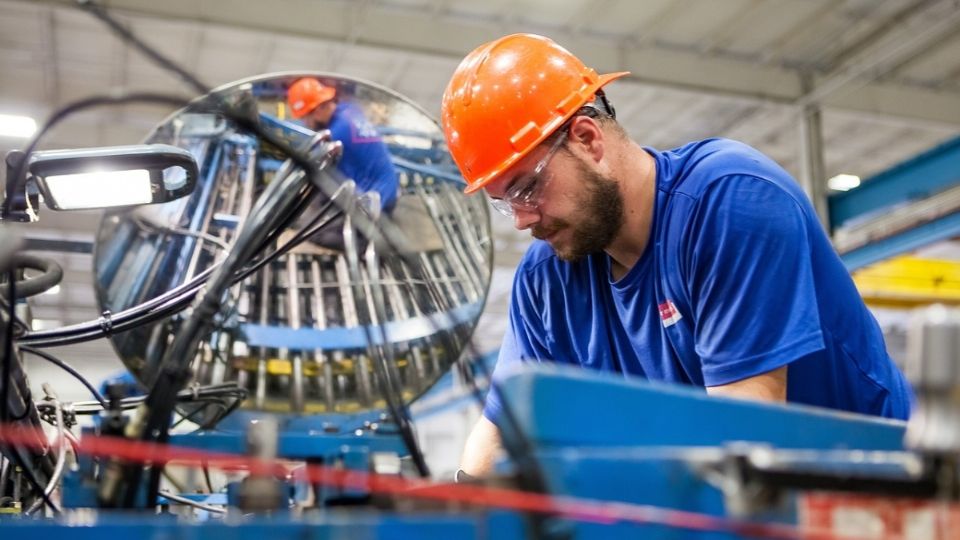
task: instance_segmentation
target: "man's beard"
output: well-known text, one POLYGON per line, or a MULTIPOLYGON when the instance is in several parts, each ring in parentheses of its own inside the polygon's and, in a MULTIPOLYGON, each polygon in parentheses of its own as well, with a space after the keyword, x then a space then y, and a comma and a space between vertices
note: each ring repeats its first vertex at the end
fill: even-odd
POLYGON ((588 255, 601 252, 611 244, 625 221, 624 201, 617 182, 590 169, 581 160, 576 165, 581 181, 580 187, 583 191, 580 200, 578 215, 574 219, 574 223, 562 219, 555 220, 547 227, 535 226, 532 231, 533 236, 539 239, 545 238, 563 229, 570 229, 572 233, 569 245, 552 245, 557 257, 566 261, 577 261, 588 255))

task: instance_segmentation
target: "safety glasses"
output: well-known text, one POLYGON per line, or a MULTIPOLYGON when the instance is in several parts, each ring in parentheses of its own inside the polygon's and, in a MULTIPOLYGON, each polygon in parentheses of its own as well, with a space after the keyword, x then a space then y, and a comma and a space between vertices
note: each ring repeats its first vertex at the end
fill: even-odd
POLYGON ((536 209, 541 202, 541 195, 547 179, 542 177, 543 171, 566 139, 566 130, 561 128, 560 134, 548 152, 536 165, 531 173, 517 178, 506 191, 502 198, 495 199, 491 197, 490 202, 495 209, 506 217, 513 218, 515 214, 515 208, 528 211, 536 209))

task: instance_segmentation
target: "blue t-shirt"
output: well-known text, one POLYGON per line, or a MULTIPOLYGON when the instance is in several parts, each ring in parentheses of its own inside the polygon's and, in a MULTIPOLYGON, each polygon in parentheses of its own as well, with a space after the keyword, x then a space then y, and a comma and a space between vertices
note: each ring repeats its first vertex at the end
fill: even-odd
POLYGON ((377 131, 356 104, 349 102, 339 102, 330 122, 329 129, 333 139, 343 143, 343 154, 338 166, 339 171, 356 182, 359 189, 363 191, 376 191, 380 193, 381 207, 388 211, 392 209, 396 202, 398 186, 398 176, 390 157, 388 149, 377 131))
MULTIPOLYGON (((649 244, 634 267, 618 281, 612 281, 609 257, 603 252, 572 263, 559 260, 547 242, 534 241, 517 269, 511 299, 508 326, 494 375, 495 381, 519 361, 548 361, 703 387, 728 384, 788 365, 787 401, 901 419, 908 417, 912 395, 908 383, 887 354, 880 327, 864 304, 849 275, 824 232, 808 199, 790 175, 766 156, 742 143, 721 139, 709 139, 664 152, 645 149, 656 161, 656 197, 649 244)), ((483 415, 495 422, 503 409, 497 392, 489 392, 483 415)))

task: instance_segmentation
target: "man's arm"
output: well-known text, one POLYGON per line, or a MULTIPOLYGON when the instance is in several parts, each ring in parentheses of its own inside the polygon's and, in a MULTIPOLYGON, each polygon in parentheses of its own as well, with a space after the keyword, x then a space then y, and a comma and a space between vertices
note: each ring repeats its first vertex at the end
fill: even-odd
POLYGON ((488 475, 493 469, 494 463, 501 450, 501 442, 499 428, 482 414, 467 439, 459 467, 468 475, 480 477, 488 475))
POLYGON ((783 366, 769 372, 731 383, 717 386, 707 387, 708 394, 720 396, 764 401, 785 402, 786 398, 787 366, 783 366))

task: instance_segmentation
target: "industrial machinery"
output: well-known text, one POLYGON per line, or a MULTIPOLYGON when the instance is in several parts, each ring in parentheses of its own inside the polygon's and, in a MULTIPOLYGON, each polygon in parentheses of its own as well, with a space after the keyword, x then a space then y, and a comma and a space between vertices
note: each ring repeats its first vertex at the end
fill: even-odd
MULTIPOLYGON (((487 211, 481 199, 463 197, 436 124, 416 106, 385 89, 342 77, 316 74, 344 100, 359 104, 392 153, 401 195, 389 215, 371 216, 390 224, 396 234, 367 244, 365 250, 331 250, 307 240, 231 287, 227 305, 193 359, 194 385, 235 383, 251 396, 242 407, 246 410, 299 413, 348 413, 383 405, 382 389, 373 381, 375 356, 382 356, 405 403, 422 393, 455 362, 481 309, 489 277, 491 251, 487 211), (433 290, 418 279, 426 278, 436 285, 433 290)), ((234 129, 218 115, 184 112, 167 119, 147 140, 189 148, 200 164, 204 176, 193 196, 171 205, 139 207, 107 214, 97 236, 95 259, 98 296, 104 311, 117 313, 162 294, 203 274, 226 252, 264 186, 291 167, 277 151, 234 129)), ((303 73, 245 80, 217 91, 221 94, 255 102, 260 123, 295 146, 308 146, 314 133, 270 114, 284 107, 286 88, 303 73)), ((110 337, 128 368, 147 386, 152 384, 171 337, 181 321, 174 317, 110 337)), ((297 226, 314 218, 320 226, 348 228, 340 233, 358 240, 349 223, 331 223, 341 208, 314 204, 289 228, 278 233, 277 244, 290 240, 297 226)), ((339 200, 354 204, 344 185, 339 200)))
MULTIPOLYGON (((234 538, 526 538, 956 538, 960 531, 958 456, 960 315, 940 308, 921 315, 911 340, 910 376, 918 392, 918 408, 909 424, 817 409, 715 398, 693 389, 540 366, 502 378, 504 458, 494 479, 456 484, 431 476, 414 432, 416 401, 438 400, 454 379, 480 400, 486 364, 470 347, 470 335, 487 293, 492 255, 488 210, 482 197, 465 198, 435 121, 407 99, 376 85, 329 73, 292 73, 257 77, 215 89, 181 107, 149 135, 139 157, 163 153, 170 161, 146 159, 148 196, 107 211, 98 232, 94 264, 101 315, 90 323, 31 333, 22 305, 26 297, 60 280, 57 265, 24 256, 9 229, 0 229, 0 270, 5 276, 2 317, 0 528, 6 539, 30 534, 143 538, 230 536, 234 538), (398 204, 387 211, 336 170, 343 147, 326 132, 313 133, 286 118, 283 102, 289 84, 305 75, 316 77, 359 108, 388 150, 397 175, 398 204), (82 380, 83 376, 44 349, 91 339, 109 339, 134 378, 132 384, 114 383, 90 402, 62 403, 49 385, 42 399, 32 396, 22 368, 25 355, 56 362, 82 380), (332 229, 340 241, 335 247, 320 238, 332 229), (176 162, 185 172, 167 171, 176 162)), ((35 219, 39 198, 27 179, 44 176, 32 147, 9 159, 3 219, 35 219)), ((53 198, 48 181, 41 193, 66 209, 69 198, 53 198)))

